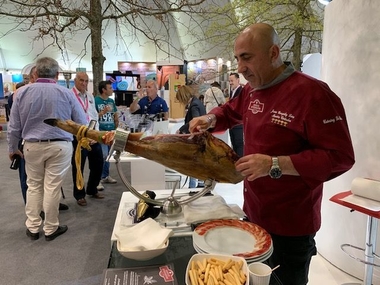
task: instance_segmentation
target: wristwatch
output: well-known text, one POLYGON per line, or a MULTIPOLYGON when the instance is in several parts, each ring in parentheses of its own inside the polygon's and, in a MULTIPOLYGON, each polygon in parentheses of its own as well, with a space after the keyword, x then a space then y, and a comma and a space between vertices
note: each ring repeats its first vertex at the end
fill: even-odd
POLYGON ((282 175, 282 171, 279 165, 278 157, 272 157, 272 165, 269 172, 269 176, 273 179, 279 179, 282 175))

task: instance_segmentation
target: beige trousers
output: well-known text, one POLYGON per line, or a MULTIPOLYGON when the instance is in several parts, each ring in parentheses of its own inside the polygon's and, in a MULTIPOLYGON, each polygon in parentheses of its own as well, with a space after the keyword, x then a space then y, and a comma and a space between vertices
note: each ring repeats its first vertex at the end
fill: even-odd
POLYGON ((61 187, 71 164, 71 159, 73 150, 71 142, 65 141, 56 141, 54 142, 25 142, 24 149, 24 154, 28 188, 27 193, 27 202, 25 208, 27 219, 25 223, 30 232, 37 233, 42 223, 40 213, 43 209, 45 213, 44 229, 45 235, 49 235, 55 232, 59 225, 59 205, 61 197, 61 187))

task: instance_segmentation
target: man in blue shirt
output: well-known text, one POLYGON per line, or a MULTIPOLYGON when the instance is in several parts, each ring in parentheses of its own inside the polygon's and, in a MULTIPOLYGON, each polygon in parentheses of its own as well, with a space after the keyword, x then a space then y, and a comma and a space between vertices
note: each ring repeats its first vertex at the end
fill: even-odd
POLYGON ((65 177, 70 168, 70 162, 73 149, 72 145, 73 135, 54 127, 48 125, 43 122, 45 118, 59 118, 63 120, 72 120, 80 124, 86 124, 86 117, 80 105, 70 90, 56 84, 59 72, 58 62, 51 58, 45 57, 37 60, 36 67, 38 78, 35 83, 25 86, 18 91, 12 109, 7 136, 8 140, 9 158, 13 159, 15 155, 23 156, 18 147, 21 138, 25 139, 24 152, 28 189, 25 210, 27 219, 25 224, 27 228, 26 235, 32 240, 37 240, 39 236, 39 231, 42 221, 40 216, 41 210, 45 210, 45 219, 43 227, 46 241, 51 241, 68 230, 67 225, 59 225, 59 204, 61 196, 61 187, 65 177))
POLYGON ((167 120, 169 116, 168 111, 169 110, 166 102, 163 98, 159 97, 157 93, 158 89, 156 82, 153 80, 148 80, 146 86, 146 96, 140 92, 138 94, 139 97, 131 103, 130 108, 130 113, 136 114, 147 115, 151 115, 162 114, 164 120, 167 120))

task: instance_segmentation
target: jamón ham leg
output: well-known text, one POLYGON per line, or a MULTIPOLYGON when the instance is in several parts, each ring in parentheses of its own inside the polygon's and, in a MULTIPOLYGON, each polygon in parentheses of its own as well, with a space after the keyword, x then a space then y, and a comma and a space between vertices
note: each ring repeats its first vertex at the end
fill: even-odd
MULTIPOLYGON (((142 133, 130 133, 124 150, 137 155, 156 162, 189 176, 204 180, 211 179, 224 183, 237 183, 243 180, 242 175, 235 170, 235 163, 238 158, 237 154, 226 144, 221 140, 206 132, 191 135, 183 134, 163 134, 141 138, 142 133)), ((76 135, 81 125, 69 120, 65 121, 57 119, 46 119, 44 122, 52 126, 58 127, 66 131, 76 135)), ((88 130, 85 136, 104 144, 111 144, 114 137, 114 132, 104 132, 93 130, 88 130)))

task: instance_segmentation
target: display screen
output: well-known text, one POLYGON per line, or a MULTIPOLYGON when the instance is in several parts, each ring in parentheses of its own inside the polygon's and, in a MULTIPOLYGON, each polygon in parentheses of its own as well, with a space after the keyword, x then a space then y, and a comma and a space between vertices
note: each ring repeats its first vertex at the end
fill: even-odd
POLYGON ((137 91, 141 88, 140 82, 140 78, 137 76, 132 76, 120 73, 121 74, 116 74, 106 73, 106 80, 107 80, 111 81, 113 90, 116 91, 137 91))

